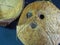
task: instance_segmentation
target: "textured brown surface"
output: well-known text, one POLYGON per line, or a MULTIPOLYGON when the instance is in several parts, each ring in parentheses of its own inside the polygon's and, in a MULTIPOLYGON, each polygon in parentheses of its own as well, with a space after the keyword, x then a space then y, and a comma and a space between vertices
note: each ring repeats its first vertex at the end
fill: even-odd
POLYGON ((12 19, 0 20, 0 26, 6 26, 10 24, 10 23, 16 19, 17 18, 12 18, 12 19))
POLYGON ((18 38, 22 41, 24 45, 58 45, 59 42, 60 44, 60 27, 59 26, 60 22, 59 18, 60 20, 60 13, 59 9, 50 2, 48 1, 42 1, 38 2, 39 1, 35 2, 34 2, 28 5, 24 10, 20 18, 17 28, 17 34, 18 38), (37 27, 33 29, 33 27, 32 29, 30 24, 33 22, 36 22, 37 23, 37 27), (26 16, 28 12, 31 12, 32 13, 32 17, 28 18, 26 18, 26 16), (38 15, 39 15, 42 14, 44 15, 44 19, 40 19, 38 15))

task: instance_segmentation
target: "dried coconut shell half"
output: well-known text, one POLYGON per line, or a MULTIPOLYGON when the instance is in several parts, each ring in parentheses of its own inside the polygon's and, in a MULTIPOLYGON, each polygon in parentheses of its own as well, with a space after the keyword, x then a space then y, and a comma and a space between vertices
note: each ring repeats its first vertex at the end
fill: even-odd
POLYGON ((28 5, 27 6, 23 11, 19 20, 17 27, 17 38, 18 36, 19 40, 21 40, 21 42, 25 45, 58 45, 60 42, 60 33, 57 32, 60 32, 59 29, 60 31, 60 27, 58 26, 60 23, 57 22, 60 21, 60 10, 52 3, 48 1, 37 1, 32 3, 31 3, 28 5), (59 18, 58 19, 58 17, 59 17, 59 18))
POLYGON ((5 26, 9 24, 17 18, 20 14, 23 8, 23 6, 24 0, 0 0, 0 26, 5 26))

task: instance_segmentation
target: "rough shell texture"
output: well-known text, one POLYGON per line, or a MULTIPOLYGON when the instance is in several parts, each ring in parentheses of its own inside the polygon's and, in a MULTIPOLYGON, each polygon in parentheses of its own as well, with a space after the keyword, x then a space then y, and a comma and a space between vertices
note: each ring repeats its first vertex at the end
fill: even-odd
POLYGON ((17 28, 17 35, 20 40, 21 40, 24 45, 58 45, 60 42, 60 12, 58 8, 50 2, 48 1, 42 1, 38 2, 39 1, 35 2, 34 2, 30 4, 26 7, 22 13, 21 17, 20 18, 17 28), (32 23, 32 22, 37 24, 38 25, 34 28, 32 28, 30 24, 32 23), (29 18, 26 17, 27 13, 30 13, 28 12, 32 13, 32 16, 29 18), (42 18, 44 15, 44 17, 42 20, 41 17, 38 17, 41 16, 41 13, 43 15, 42 18))
POLYGON ((23 6, 23 0, 0 0, 0 26, 4 26, 10 23, 18 17, 22 10, 23 6))

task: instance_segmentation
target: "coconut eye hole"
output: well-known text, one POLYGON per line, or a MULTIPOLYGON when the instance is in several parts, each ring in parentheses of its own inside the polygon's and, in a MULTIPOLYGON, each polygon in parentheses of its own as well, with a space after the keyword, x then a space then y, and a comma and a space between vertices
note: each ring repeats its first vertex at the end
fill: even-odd
POLYGON ((40 19, 44 19, 45 18, 43 14, 40 14, 39 17, 40 19))
POLYGON ((28 12, 26 16, 28 18, 32 17, 32 13, 30 12, 28 12))

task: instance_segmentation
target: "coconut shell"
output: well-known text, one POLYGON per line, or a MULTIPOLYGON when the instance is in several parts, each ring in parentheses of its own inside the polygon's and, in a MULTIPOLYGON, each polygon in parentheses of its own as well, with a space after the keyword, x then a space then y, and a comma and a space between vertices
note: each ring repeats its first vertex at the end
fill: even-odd
POLYGON ((23 6, 24 0, 0 0, 0 26, 5 26, 9 24, 17 18, 20 14, 23 8, 23 6))
POLYGON ((52 3, 48 1, 37 1, 32 3, 31 3, 28 5, 27 6, 23 11, 19 20, 17 27, 17 37, 20 39, 18 40, 22 40, 20 41, 25 45, 58 45, 60 42, 60 25, 59 27, 60 23, 60 10, 52 3))

